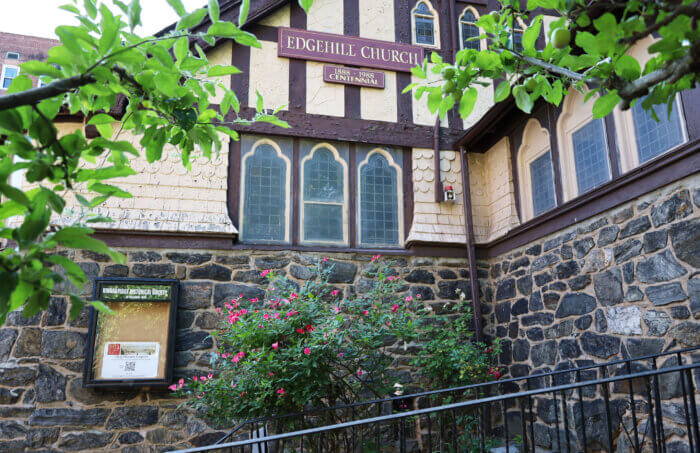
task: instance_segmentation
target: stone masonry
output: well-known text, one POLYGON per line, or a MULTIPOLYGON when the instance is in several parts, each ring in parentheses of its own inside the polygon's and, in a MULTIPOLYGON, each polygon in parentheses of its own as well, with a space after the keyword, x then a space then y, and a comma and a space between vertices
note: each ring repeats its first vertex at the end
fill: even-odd
MULTIPOLYGON (((228 426, 217 427, 187 411, 177 409, 180 401, 170 396, 168 391, 98 391, 82 388, 82 372, 87 340, 88 310, 84 310, 74 321, 68 319, 69 303, 64 297, 53 297, 48 311, 27 319, 13 312, 0 332, 0 451, 51 450, 71 451, 120 449, 124 452, 160 451, 212 444, 223 436, 228 426)), ((175 364, 175 378, 206 373, 214 346, 210 333, 219 325, 215 309, 241 294, 247 299, 263 297, 268 281, 259 275, 264 268, 288 275, 299 284, 312 277, 309 268, 326 255, 333 266, 329 282, 346 294, 367 291, 369 282, 364 272, 369 266, 371 255, 347 254, 304 254, 291 252, 219 251, 146 250, 124 249, 128 261, 126 265, 113 264, 108 257, 92 253, 70 254, 91 280, 83 292, 88 293, 95 277, 177 278, 182 280, 177 325, 175 364)), ((389 261, 406 282, 406 292, 420 298, 438 312, 448 303, 457 299, 457 288, 469 294, 469 277, 466 260, 438 258, 388 257, 389 261)), ((400 375, 403 382, 410 383, 413 377, 403 370, 400 375)), ((413 350, 395 347, 396 354, 408 354, 413 350)), ((396 363, 408 363, 399 356, 396 363)))
MULTIPOLYGON (((480 279, 485 293, 482 302, 486 331, 491 338, 501 338, 503 350, 499 360, 513 377, 659 353, 663 351, 700 345, 700 190, 695 177, 661 189, 607 213, 527 245, 481 265, 489 268, 489 277, 480 279)), ((678 415, 668 423, 684 423, 679 381, 670 378, 661 380, 661 391, 667 413, 678 415)), ((553 448, 554 437, 551 416, 547 417, 547 400, 537 403, 538 420, 551 425, 536 425, 535 436, 538 446, 547 449, 553 448)), ((587 414, 602 414, 603 402, 600 394, 589 394, 584 404, 587 414)), ((600 416, 586 431, 602 442, 606 432, 604 417, 600 416)), ((612 403, 625 406, 625 388, 617 386, 612 403)), ((672 357, 659 362, 659 367, 676 366, 676 359, 672 357)), ((619 417, 613 423, 619 436, 621 421, 619 417)), ((638 365, 634 371, 648 370, 648 363, 638 365)), ((583 379, 603 378, 594 371, 583 379)), ((684 437, 684 430, 679 428, 670 434, 684 437)), ((691 360, 700 362, 700 354, 692 354, 691 360)), ((571 375, 563 375, 567 379, 564 383, 573 382, 571 375)))

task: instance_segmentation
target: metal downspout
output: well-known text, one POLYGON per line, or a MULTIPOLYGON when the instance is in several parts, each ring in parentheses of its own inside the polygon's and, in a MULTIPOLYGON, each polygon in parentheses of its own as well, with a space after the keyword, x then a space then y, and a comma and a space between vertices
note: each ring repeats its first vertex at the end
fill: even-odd
POLYGON ((468 156, 465 149, 461 146, 460 153, 462 164, 463 203, 465 220, 465 232, 469 270, 473 314, 474 320, 475 337, 477 342, 483 342, 483 326, 480 305, 480 293, 476 260, 476 252, 474 242, 474 235, 469 174, 468 156))

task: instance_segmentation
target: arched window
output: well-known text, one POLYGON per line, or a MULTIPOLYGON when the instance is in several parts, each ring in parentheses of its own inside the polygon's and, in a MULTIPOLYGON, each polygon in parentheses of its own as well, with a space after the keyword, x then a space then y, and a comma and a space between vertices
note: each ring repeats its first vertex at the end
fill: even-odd
POLYGON ((518 152, 518 173, 520 177, 520 193, 523 221, 529 220, 557 206, 555 191, 553 167, 549 133, 546 129, 542 128, 539 122, 535 119, 530 119, 527 123, 523 133, 522 144, 518 152))
POLYGON ((654 105, 653 109, 659 121, 655 120, 650 111, 643 109, 642 104, 645 98, 640 98, 632 108, 624 112, 617 108, 614 112, 618 142, 620 146, 620 159, 623 172, 627 172, 648 161, 673 149, 687 140, 687 134, 681 111, 681 105, 679 97, 675 97, 670 114, 666 105, 654 105))
POLYGON ((412 11, 413 33, 413 43, 432 47, 439 47, 439 38, 438 15, 428 0, 423 0, 418 2, 412 11))
POLYGON ((346 188, 347 174, 347 166, 332 146, 324 143, 316 146, 302 162, 302 200, 303 206, 302 237, 305 242, 322 242, 343 243, 347 242, 347 192, 346 188))
POLYGON ((242 200, 242 226, 240 234, 243 241, 250 241, 287 242, 289 238, 288 220, 290 216, 288 195, 290 181, 289 160, 275 143, 267 139, 262 139, 255 143, 244 157, 242 164, 242 179, 243 183, 242 200))
POLYGON ((400 222, 400 215, 402 215, 402 199, 399 187, 400 168, 394 162, 390 154, 383 149, 377 149, 370 152, 365 160, 359 165, 359 191, 360 243, 364 245, 400 245, 403 237, 402 226, 400 222))
POLYGON ((611 176, 605 126, 602 119, 592 119, 592 107, 595 97, 584 105, 582 93, 573 91, 567 97, 558 123, 559 145, 562 163, 562 180, 567 201, 590 190, 610 180, 611 176))
POLYGON ((522 43, 524 31, 527 27, 525 23, 524 23, 519 17, 515 19, 514 24, 509 41, 509 47, 518 52, 523 52, 523 43, 522 43))
POLYGON ((480 40, 471 38, 476 38, 480 36, 480 31, 476 23, 478 19, 478 15, 472 7, 467 7, 460 18, 460 32, 462 47, 462 49, 474 49, 480 52, 481 48, 480 40))

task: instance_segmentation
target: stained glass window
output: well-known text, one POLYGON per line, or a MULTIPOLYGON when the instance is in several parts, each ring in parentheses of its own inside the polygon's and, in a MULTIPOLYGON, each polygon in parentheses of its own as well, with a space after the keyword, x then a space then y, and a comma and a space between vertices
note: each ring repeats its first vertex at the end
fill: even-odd
POLYGON ((435 18, 432 12, 424 2, 420 2, 417 6, 414 15, 416 42, 417 44, 435 45, 435 18))
POLYGON ((303 198, 304 204, 304 241, 340 241, 344 240, 343 227, 343 217, 344 189, 343 170, 341 164, 335 160, 333 153, 325 148, 319 148, 314 152, 313 157, 305 162, 303 170, 304 174, 303 198))
POLYGON ((554 186, 554 179, 551 152, 548 151, 530 163, 530 171, 532 192, 533 208, 534 215, 536 216, 552 208, 556 205, 554 186))
POLYGON ((244 240, 277 241, 284 241, 286 234, 286 221, 288 213, 286 211, 286 195, 287 166, 285 162, 278 154, 272 145, 263 143, 257 146, 252 154, 245 161, 245 195, 243 209, 243 229, 242 234, 244 240))
POLYGON ((656 121, 649 112, 642 107, 643 97, 637 101, 632 110, 639 161, 640 164, 652 159, 657 156, 673 148, 683 142, 683 133, 681 127, 680 118, 675 99, 670 117, 666 105, 654 105, 653 108, 656 115, 660 121, 656 121))
POLYGON ((480 34, 479 29, 476 25, 476 18, 472 12, 466 9, 460 20, 462 36, 462 49, 471 49, 480 50, 480 41, 476 39, 470 41, 470 38, 477 38, 480 34))
POLYGON ((582 194, 596 187, 610 179, 610 175, 604 129, 602 120, 599 119, 591 121, 573 133, 572 137, 574 152, 574 160, 578 189, 578 193, 582 194))
POLYGON ((372 154, 365 165, 360 168, 360 215, 361 219, 360 232, 362 244, 398 245, 399 241, 399 220, 398 216, 397 171, 391 167, 386 158, 380 154, 372 154))

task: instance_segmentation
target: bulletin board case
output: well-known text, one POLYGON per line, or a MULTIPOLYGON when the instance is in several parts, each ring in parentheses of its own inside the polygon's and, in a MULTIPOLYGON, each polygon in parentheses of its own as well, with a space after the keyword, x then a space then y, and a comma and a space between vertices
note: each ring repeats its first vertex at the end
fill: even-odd
POLYGON ((114 311, 113 315, 105 314, 90 306, 88 341, 83 373, 83 387, 98 388, 166 387, 171 383, 173 371, 177 312, 179 297, 179 280, 170 279, 106 278, 96 278, 91 299, 101 301, 114 311))

